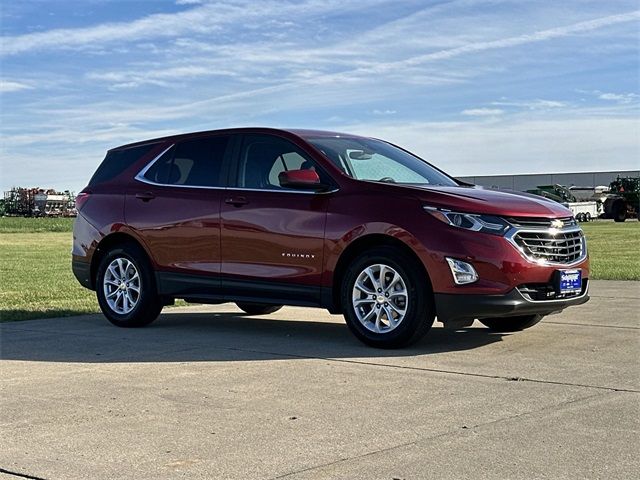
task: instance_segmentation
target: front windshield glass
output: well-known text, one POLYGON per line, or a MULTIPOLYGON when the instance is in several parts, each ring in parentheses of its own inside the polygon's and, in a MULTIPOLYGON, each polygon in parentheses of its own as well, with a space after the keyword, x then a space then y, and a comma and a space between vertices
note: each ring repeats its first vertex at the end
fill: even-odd
POLYGON ((382 141, 373 139, 350 137, 316 137, 305 139, 319 150, 346 174, 354 179, 396 183, 456 186, 457 183, 421 159, 392 145, 382 141))

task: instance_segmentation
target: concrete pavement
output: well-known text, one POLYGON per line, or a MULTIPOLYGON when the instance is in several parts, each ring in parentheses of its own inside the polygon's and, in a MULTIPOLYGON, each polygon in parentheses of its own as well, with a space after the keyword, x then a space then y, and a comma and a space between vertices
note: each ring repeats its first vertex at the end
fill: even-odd
POLYGON ((361 345, 351 336, 341 318, 314 309, 287 308, 266 317, 245 317, 232 305, 170 308, 151 327, 135 330, 117 329, 99 315, 0 324, 0 470, 46 479, 176 478, 399 479, 442 478, 630 478, 640 471, 639 427, 640 411, 640 282, 592 282, 592 301, 548 318, 530 330, 511 335, 493 334, 479 324, 455 333, 436 326, 419 345, 399 351, 379 351, 361 345))

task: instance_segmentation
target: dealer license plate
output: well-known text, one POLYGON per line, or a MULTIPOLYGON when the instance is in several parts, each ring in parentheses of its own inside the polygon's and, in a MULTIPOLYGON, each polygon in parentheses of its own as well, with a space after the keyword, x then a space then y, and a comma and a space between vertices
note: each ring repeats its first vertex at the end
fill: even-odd
POLYGON ((558 287, 558 291, 560 294, 567 293, 573 293, 581 291, 582 285, 581 270, 577 269, 571 270, 559 270, 558 280, 559 282, 558 287))

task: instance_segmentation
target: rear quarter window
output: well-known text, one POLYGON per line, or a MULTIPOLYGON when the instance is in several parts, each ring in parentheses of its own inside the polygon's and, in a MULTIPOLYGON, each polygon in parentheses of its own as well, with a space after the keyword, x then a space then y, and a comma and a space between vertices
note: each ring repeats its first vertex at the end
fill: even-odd
POLYGON ((114 178, 154 148, 158 144, 147 144, 141 146, 133 147, 121 150, 110 151, 107 155, 94 174, 89 182, 89 186, 91 186, 108 181, 114 178))

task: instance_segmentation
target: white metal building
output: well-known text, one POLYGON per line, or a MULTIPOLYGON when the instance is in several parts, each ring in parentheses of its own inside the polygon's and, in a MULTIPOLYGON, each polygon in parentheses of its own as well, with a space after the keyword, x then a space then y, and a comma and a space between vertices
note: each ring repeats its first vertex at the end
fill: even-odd
POLYGON ((592 172, 572 173, 527 174, 509 175, 485 176, 456 177, 463 181, 487 187, 524 191, 536 188, 539 185, 543 185, 558 184, 566 186, 592 187, 601 186, 608 186, 611 181, 615 180, 617 176, 626 177, 636 177, 640 176, 640 170, 628 170, 626 171, 592 172))

